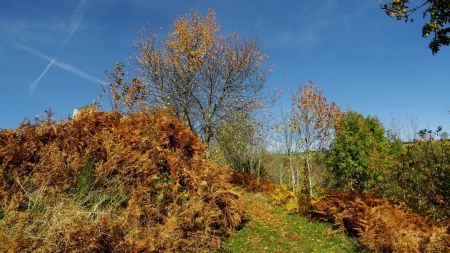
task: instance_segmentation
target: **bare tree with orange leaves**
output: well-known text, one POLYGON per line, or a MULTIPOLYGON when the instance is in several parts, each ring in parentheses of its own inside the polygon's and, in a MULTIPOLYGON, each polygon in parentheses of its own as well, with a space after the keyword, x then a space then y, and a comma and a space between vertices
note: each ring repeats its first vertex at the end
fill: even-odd
POLYGON ((308 182, 305 182, 305 187, 309 192, 309 196, 312 197, 313 193, 312 180, 311 155, 313 151, 321 150, 331 139, 334 127, 337 120, 341 117, 341 113, 338 107, 334 102, 328 104, 324 95, 323 96, 323 91, 319 91, 316 84, 310 82, 298 88, 292 99, 292 110, 293 112, 292 125, 298 136, 299 143, 297 143, 299 149, 304 151, 306 170, 308 182))
MULTIPOLYGON (((120 102, 122 98, 138 99, 131 104, 149 105, 161 105, 166 107, 169 111, 187 124, 202 140, 206 145, 210 145, 218 128, 225 118, 231 113, 250 109, 258 106, 256 96, 265 83, 266 69, 263 65, 266 58, 261 52, 259 45, 255 39, 243 39, 238 34, 224 35, 219 35, 220 26, 216 21, 214 12, 210 9, 204 18, 197 13, 190 13, 180 17, 173 23, 172 30, 165 39, 161 40, 155 35, 147 36, 143 33, 136 43, 138 52, 137 61, 137 70, 140 75, 139 81, 135 79, 129 85, 125 85, 125 92, 117 92, 113 94, 126 94, 113 99, 120 102), (128 93, 137 91, 145 96, 138 96, 128 93)), ((120 83, 119 87, 124 86, 120 75, 116 75, 120 83)))

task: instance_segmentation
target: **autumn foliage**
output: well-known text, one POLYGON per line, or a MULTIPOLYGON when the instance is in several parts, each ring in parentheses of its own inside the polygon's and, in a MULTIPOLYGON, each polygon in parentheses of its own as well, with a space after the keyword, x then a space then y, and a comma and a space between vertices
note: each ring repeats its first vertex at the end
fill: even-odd
POLYGON ((272 191, 278 186, 270 181, 266 179, 262 178, 257 178, 257 177, 254 173, 246 172, 234 172, 231 176, 231 183, 233 184, 241 187, 248 191, 253 192, 265 192, 267 193, 272 191))
POLYGON ((448 252, 450 249, 450 224, 436 225, 432 225, 423 217, 412 212, 403 205, 397 205, 382 199, 375 193, 368 193, 360 194, 348 191, 346 192, 331 192, 324 198, 317 202, 312 204, 311 213, 312 217, 331 222, 342 228, 349 234, 358 238, 361 245, 376 252, 448 252))
POLYGON ((195 252, 218 250, 222 247, 220 237, 227 235, 240 224, 243 212, 238 205, 238 194, 232 191, 227 171, 204 159, 204 146, 194 134, 182 123, 164 112, 134 113, 124 116, 116 112, 102 112, 88 108, 74 119, 58 123, 23 124, 15 130, 1 130, 0 135, 0 251, 22 252, 27 251, 52 252, 151 252, 174 251, 195 252))
POLYGON ((309 193, 309 197, 313 197, 312 163, 311 158, 312 151, 320 151, 327 147, 333 136, 333 130, 337 122, 342 116, 339 107, 333 102, 329 103, 321 90, 319 90, 316 84, 309 82, 309 83, 300 87, 292 99, 292 110, 293 114, 291 126, 297 137, 299 143, 296 144, 304 151, 305 157, 306 173, 305 178, 309 179, 307 184, 305 179, 305 189, 308 189, 309 193))
POLYGON ((187 124, 191 130, 197 134, 206 146, 213 144, 217 133, 226 118, 231 116, 235 112, 248 111, 259 105, 257 99, 265 84, 266 68, 264 64, 267 57, 262 53, 259 45, 255 39, 251 38, 246 39, 235 33, 227 35, 220 31, 220 24, 216 21, 214 10, 209 10, 204 17, 195 12, 180 16, 173 23, 166 36, 142 31, 142 35, 136 41, 136 65, 131 67, 133 74, 137 76, 126 82, 124 65, 116 64, 114 71, 110 73, 111 81, 109 86, 115 108, 132 111, 149 106, 163 106, 172 114, 187 124))

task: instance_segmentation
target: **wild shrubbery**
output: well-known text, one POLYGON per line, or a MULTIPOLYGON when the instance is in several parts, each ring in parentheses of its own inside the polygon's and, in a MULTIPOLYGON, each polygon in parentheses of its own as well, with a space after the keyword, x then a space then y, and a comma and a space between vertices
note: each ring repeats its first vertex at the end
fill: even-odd
POLYGON ((245 189, 248 191, 253 192, 270 192, 274 190, 277 186, 277 185, 264 178, 258 177, 254 174, 249 172, 233 172, 231 178, 231 183, 232 183, 245 189))
POLYGON ((376 117, 364 117, 360 114, 355 112, 347 112, 336 128, 336 137, 331 146, 328 156, 331 174, 331 186, 344 191, 330 193, 317 203, 312 204, 311 215, 333 222, 345 228, 348 233, 358 237, 362 245, 372 250, 383 252, 448 252, 450 245, 450 226, 448 222, 450 201, 450 159, 450 143, 444 136, 436 138, 442 129, 435 132, 426 130, 420 131, 421 139, 404 145, 396 136, 386 135, 383 127, 376 117), (363 193, 367 191, 378 191, 380 195, 363 193), (429 225, 437 221, 441 221, 443 225, 429 225), (433 222, 427 221, 425 217, 417 214, 422 213, 433 222), (408 208, 404 205, 392 204, 400 202, 406 203, 408 208), (391 201, 383 200, 380 196, 391 201))
POLYGON ((436 131, 422 130, 420 134, 421 138, 410 143, 404 144, 394 135, 387 135, 382 125, 376 117, 363 117, 360 113, 350 112, 345 113, 336 130, 336 136, 328 153, 328 160, 330 171, 330 176, 328 180, 333 188, 361 191, 375 189, 379 190, 383 196, 394 201, 401 201, 406 203, 416 211, 427 215, 435 220, 444 220, 449 218, 450 202, 450 143, 445 136, 440 136, 442 128, 436 131))
POLYGON ((423 217, 413 213, 403 205, 396 205, 384 200, 374 193, 368 193, 360 194, 353 192, 345 191, 347 192, 331 192, 321 200, 312 204, 310 213, 312 217, 328 221, 333 223, 344 229, 347 233, 353 236, 357 236, 361 245, 371 250, 378 252, 447 252, 450 248, 450 235, 449 233, 450 225, 433 226, 428 222, 423 217))
POLYGON ((413 209, 435 220, 446 220, 450 218, 450 142, 445 135, 440 136, 441 128, 436 131, 426 130, 419 131, 421 138, 405 145, 398 147, 397 166, 392 170, 385 173, 383 184, 381 188, 385 196, 393 200, 405 202, 413 209))
POLYGON ((116 112, 104 112, 88 109, 72 120, 58 123, 44 122, 36 125, 25 123, 15 130, 1 130, 0 138, 0 251, 49 251, 53 252, 80 251, 85 252, 114 251, 119 252, 166 251, 185 251, 192 252, 216 250, 221 248, 220 236, 227 235, 240 224, 243 212, 237 204, 238 194, 232 191, 227 172, 204 159, 204 147, 196 136, 183 124, 164 112, 134 113, 124 116, 116 112))

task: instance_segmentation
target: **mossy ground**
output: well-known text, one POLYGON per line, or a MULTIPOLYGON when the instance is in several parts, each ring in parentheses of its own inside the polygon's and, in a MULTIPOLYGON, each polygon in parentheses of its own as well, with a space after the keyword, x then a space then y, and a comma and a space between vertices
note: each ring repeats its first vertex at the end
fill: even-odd
POLYGON ((337 231, 332 229, 329 224, 309 221, 307 218, 291 214, 281 208, 274 205, 262 195, 252 193, 242 192, 242 203, 249 216, 249 220, 241 230, 234 233, 231 237, 226 239, 226 250, 233 252, 361 252, 360 247, 356 241, 337 231))

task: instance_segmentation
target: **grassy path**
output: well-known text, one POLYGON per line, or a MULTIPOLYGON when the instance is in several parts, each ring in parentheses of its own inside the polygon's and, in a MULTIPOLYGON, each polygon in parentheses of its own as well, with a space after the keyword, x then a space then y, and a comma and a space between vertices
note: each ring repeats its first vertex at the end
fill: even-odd
POLYGON ((243 192, 242 197, 244 206, 249 215, 251 220, 239 231, 226 240, 227 249, 231 252, 359 252, 358 244, 353 240, 344 235, 333 230, 329 224, 313 222, 308 221, 306 218, 290 214, 280 208, 273 205, 264 197, 258 194, 243 192))

